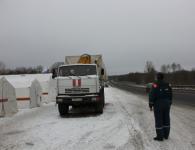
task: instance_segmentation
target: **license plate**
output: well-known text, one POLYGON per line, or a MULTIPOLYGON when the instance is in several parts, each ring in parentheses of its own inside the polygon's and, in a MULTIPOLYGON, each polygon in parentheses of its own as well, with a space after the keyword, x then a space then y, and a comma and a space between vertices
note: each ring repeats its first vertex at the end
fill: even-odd
POLYGON ((82 101, 82 99, 80 98, 73 98, 72 101, 82 101))

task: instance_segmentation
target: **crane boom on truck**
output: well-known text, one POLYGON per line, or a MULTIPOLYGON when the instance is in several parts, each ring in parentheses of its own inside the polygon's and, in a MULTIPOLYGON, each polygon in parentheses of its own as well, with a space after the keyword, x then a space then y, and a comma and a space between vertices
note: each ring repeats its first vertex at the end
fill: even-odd
POLYGON ((57 81, 57 93, 56 102, 58 105, 58 109, 61 116, 65 115, 67 114, 69 110, 69 106, 81 107, 88 106, 90 105, 94 107, 97 113, 103 113, 104 103, 105 105, 104 90, 104 83, 107 79, 106 71, 104 63, 102 57, 102 55, 93 55, 83 54, 85 55, 77 56, 66 56, 65 59, 65 65, 62 65, 58 67, 58 71, 56 79, 57 81))

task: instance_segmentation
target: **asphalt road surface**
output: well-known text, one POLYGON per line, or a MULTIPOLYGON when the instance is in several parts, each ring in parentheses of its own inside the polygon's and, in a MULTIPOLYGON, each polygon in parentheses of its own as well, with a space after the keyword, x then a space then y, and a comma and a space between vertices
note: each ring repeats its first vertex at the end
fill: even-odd
MULTIPOLYGON (((188 107, 193 107, 195 110, 195 91, 187 91, 177 90, 173 90, 173 105, 175 105, 183 107, 190 106, 188 107)), ((132 83, 124 82, 112 82, 112 85, 116 87, 120 88, 124 90, 129 91, 133 93, 141 95, 146 97, 148 96, 145 91, 145 88, 141 86, 137 86, 130 84, 132 83)))

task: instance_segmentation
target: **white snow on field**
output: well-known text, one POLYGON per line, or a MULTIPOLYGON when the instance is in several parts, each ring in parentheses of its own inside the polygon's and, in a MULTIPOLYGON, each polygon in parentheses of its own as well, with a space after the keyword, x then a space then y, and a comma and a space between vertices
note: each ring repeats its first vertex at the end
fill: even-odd
POLYGON ((11 149, 16 150, 29 150, 33 149, 40 150, 105 150, 181 150, 194 150, 194 130, 195 126, 194 119, 195 110, 191 109, 175 107, 174 106, 171 112, 172 124, 170 139, 162 142, 153 141, 154 135, 155 137, 153 112, 149 111, 147 102, 142 98, 127 92, 110 87, 105 89, 106 103, 103 115, 95 115, 91 109, 88 113, 75 113, 79 111, 73 110, 71 111, 71 115, 63 118, 59 117, 57 108, 54 103, 51 103, 39 108, 21 110, 18 114, 11 118, 0 118, 0 149, 3 150, 11 149))

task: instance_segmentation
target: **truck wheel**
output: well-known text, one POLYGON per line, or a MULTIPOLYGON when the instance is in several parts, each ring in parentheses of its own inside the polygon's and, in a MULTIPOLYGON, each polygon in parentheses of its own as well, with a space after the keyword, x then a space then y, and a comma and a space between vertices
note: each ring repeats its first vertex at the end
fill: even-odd
POLYGON ((105 101, 104 88, 102 88, 100 94, 100 96, 103 102, 103 108, 105 105, 105 101))
POLYGON ((104 91, 102 96, 103 102, 103 108, 105 105, 105 98, 104 91))
POLYGON ((96 112, 102 114, 103 112, 103 102, 99 102, 98 104, 97 102, 96 108, 96 112))
POLYGON ((103 113, 104 103, 105 103, 104 99, 104 95, 102 91, 100 93, 100 100, 96 105, 96 112, 102 114, 103 113))
POLYGON ((64 115, 68 114, 69 106, 65 104, 58 104, 58 108, 60 116, 64 116, 64 115))

